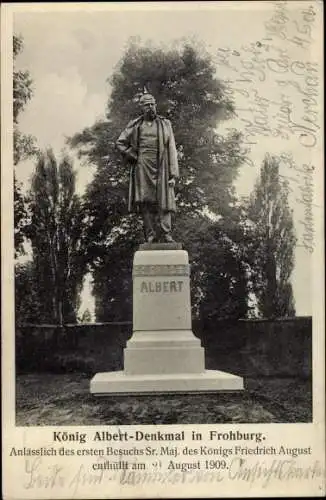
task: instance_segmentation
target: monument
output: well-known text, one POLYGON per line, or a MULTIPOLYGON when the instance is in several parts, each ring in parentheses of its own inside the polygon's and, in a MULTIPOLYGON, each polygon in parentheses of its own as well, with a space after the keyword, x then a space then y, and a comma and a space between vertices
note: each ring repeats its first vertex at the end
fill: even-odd
POLYGON ((156 114, 155 98, 145 91, 140 100, 142 116, 130 122, 117 140, 117 147, 130 164, 129 210, 142 214, 145 239, 147 241, 135 252, 133 263, 133 334, 124 350, 124 371, 97 373, 90 382, 90 392, 97 395, 132 393, 145 394, 153 393, 182 392, 238 391, 243 389, 243 378, 220 371, 205 369, 204 350, 199 339, 192 333, 190 290, 190 270, 188 254, 172 237, 171 214, 176 211, 174 187, 179 175, 176 146, 170 121, 156 114))

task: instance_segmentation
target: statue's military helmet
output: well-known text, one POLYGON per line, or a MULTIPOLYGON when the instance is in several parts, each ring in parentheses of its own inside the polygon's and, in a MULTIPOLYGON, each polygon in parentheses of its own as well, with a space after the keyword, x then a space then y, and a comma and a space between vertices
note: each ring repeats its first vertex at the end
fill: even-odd
POLYGON ((146 92, 147 93, 143 93, 139 100, 139 104, 142 106, 146 105, 147 104, 156 104, 156 100, 155 100, 154 96, 146 92))

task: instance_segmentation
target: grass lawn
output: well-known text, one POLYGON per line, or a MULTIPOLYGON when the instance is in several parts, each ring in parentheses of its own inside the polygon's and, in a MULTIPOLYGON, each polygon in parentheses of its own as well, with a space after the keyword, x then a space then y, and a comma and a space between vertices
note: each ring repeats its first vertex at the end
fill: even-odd
POLYGON ((89 389, 90 377, 81 373, 59 374, 33 374, 18 375, 16 386, 16 426, 74 425, 181 424, 246 423, 277 423, 308 422, 312 421, 312 398, 310 381, 294 378, 275 378, 245 379, 246 391, 237 393, 226 393, 135 396, 119 396, 97 397, 90 394, 89 389))

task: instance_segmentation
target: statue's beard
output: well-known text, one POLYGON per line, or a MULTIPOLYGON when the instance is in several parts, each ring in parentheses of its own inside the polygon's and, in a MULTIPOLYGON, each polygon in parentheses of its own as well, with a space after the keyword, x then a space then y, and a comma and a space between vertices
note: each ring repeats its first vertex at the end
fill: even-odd
POLYGON ((156 112, 154 110, 150 110, 145 113, 145 118, 149 120, 154 120, 156 116, 156 112))

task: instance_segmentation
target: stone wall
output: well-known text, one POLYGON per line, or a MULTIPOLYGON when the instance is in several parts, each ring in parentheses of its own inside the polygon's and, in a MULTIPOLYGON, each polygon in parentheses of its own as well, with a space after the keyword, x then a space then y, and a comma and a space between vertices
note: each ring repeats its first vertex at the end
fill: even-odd
MULTIPOLYGON (((206 368, 223 370, 246 377, 311 377, 312 357, 312 320, 309 316, 291 319, 273 320, 260 320, 220 321, 210 324, 193 321, 193 331, 202 341, 206 356, 206 368)), ((91 376, 99 371, 109 371, 123 369, 123 349, 132 333, 132 325, 127 323, 67 325, 63 328, 47 325, 27 325, 16 328, 16 360, 17 372, 82 372, 91 376)))
POLYGON ((204 335, 200 335, 203 343, 206 347, 206 368, 211 369, 216 368, 227 371, 231 371, 242 376, 294 376, 307 377, 311 376, 312 364, 312 320, 309 316, 291 319, 275 320, 241 320, 231 324, 227 322, 218 322, 215 327, 211 325, 201 330, 204 335))

